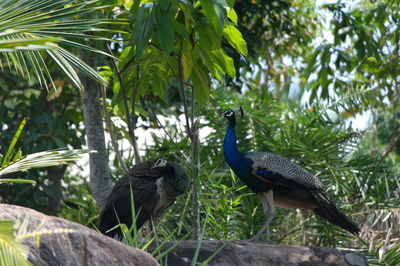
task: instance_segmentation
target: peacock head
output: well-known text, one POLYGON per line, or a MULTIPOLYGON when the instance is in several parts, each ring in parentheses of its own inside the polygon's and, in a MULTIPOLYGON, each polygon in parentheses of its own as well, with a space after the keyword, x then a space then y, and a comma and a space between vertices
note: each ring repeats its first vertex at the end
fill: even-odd
POLYGON ((236 115, 240 115, 241 118, 245 117, 244 116, 244 112, 242 107, 240 106, 241 107, 237 110, 227 109, 220 114, 220 116, 222 116, 226 118, 231 122, 235 121, 236 119, 236 115))

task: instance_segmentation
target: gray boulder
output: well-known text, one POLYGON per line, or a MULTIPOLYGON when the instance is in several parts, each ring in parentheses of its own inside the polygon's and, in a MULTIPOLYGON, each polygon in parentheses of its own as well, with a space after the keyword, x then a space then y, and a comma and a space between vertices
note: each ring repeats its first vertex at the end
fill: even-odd
POLYGON ((35 265, 58 265, 66 266, 91 265, 89 266, 102 265, 145 265, 154 266, 159 265, 151 255, 138 249, 130 247, 84 226, 61 218, 46 215, 31 209, 14 205, 0 204, 0 220, 18 220, 22 221, 27 217, 29 222, 28 227, 28 231, 41 230, 73 229, 73 232, 65 233, 45 234, 40 236, 40 244, 38 249, 36 246, 36 237, 22 239, 21 243, 29 247, 30 250, 28 260, 35 265))

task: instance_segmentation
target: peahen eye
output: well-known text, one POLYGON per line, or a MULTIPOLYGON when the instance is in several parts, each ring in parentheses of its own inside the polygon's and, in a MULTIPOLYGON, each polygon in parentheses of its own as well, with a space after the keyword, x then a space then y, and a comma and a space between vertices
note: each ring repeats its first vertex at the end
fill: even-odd
POLYGON ((160 158, 156 160, 152 166, 152 168, 161 167, 165 167, 167 164, 169 162, 161 158, 160 158))

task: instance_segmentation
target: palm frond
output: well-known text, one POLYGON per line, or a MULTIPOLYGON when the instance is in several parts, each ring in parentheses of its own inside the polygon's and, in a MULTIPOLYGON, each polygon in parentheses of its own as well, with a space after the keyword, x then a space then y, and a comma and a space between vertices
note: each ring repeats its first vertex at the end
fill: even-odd
POLYGON ((71 150, 66 149, 62 150, 57 150, 47 151, 30 154, 26 156, 13 161, 4 167, 0 168, 0 176, 8 174, 13 172, 22 171, 34 168, 40 168, 65 164, 68 162, 75 161, 85 157, 86 153, 95 152, 95 151, 84 149, 75 149, 71 150))
POLYGON ((95 18, 76 19, 76 17, 83 14, 87 15, 96 10, 104 8, 104 6, 92 6, 98 0, 87 1, 77 4, 70 0, 57 1, 53 0, 9 0, 0 2, 0 61, 4 61, 9 68, 29 80, 33 79, 29 74, 31 68, 40 84, 48 88, 48 84, 53 82, 45 62, 46 54, 54 60, 76 87, 83 89, 82 84, 77 74, 76 69, 101 83, 106 82, 94 69, 77 57, 65 50, 62 46, 74 47, 93 52, 108 54, 84 44, 88 40, 107 40, 107 38, 96 35, 91 35, 87 32, 111 31, 100 27, 104 24, 121 23, 121 21, 95 18))
POLYGON ((14 222, 10 220, 0 221, 0 265, 32 265, 27 261, 28 251, 29 253, 29 248, 23 245, 15 239, 13 225, 14 227, 14 222))

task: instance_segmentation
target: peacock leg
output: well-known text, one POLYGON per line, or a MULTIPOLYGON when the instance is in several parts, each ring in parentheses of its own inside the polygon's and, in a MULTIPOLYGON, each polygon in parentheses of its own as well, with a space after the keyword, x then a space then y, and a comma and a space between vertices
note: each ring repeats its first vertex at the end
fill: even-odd
POLYGON ((276 214, 276 210, 273 197, 273 192, 274 191, 270 190, 268 192, 260 193, 257 194, 262 204, 266 220, 262 228, 255 236, 250 239, 252 241, 261 242, 272 243, 269 238, 269 226, 276 214))

